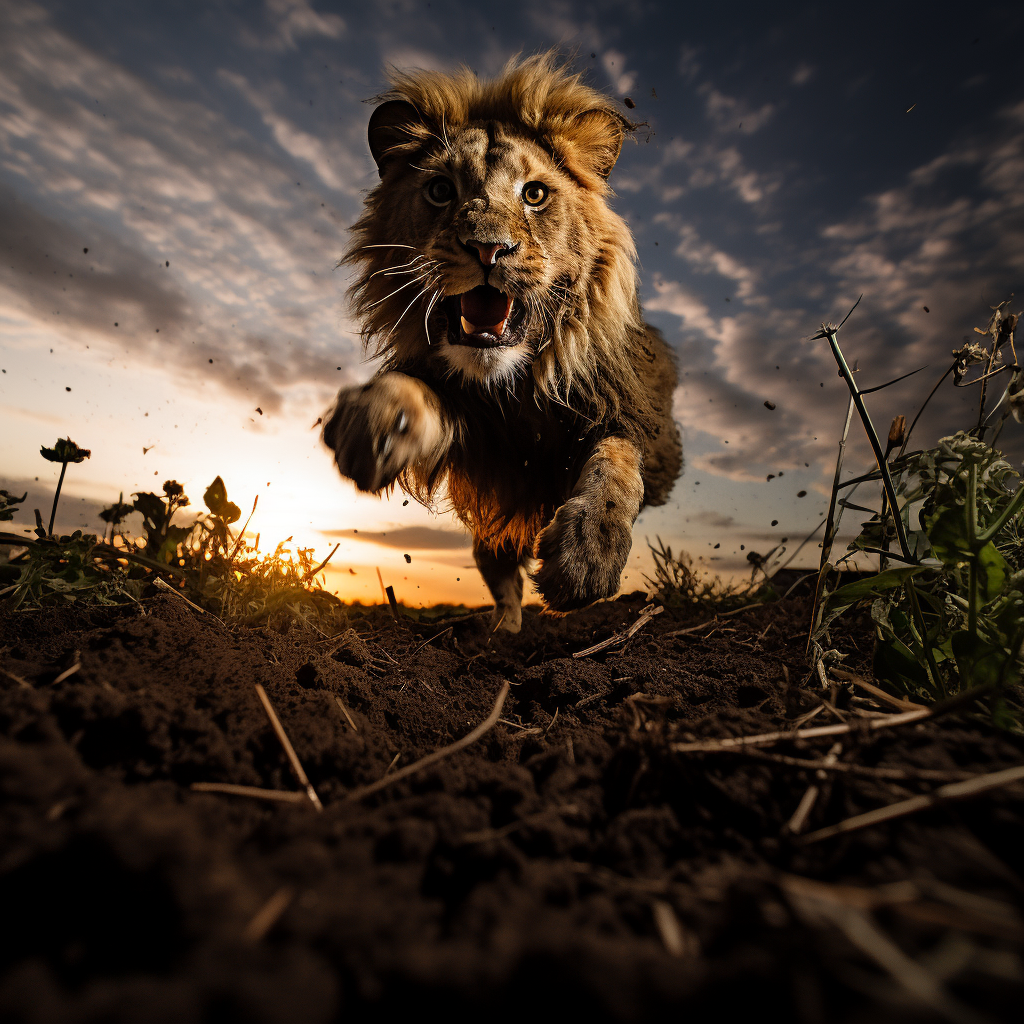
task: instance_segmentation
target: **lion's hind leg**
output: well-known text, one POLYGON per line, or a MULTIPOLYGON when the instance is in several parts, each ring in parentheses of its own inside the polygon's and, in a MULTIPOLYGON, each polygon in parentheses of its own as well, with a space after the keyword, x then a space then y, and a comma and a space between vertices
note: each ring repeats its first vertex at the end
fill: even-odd
POLYGON ((492 623, 493 628, 515 633, 520 632, 522 621, 523 574, 521 565, 522 557, 512 548, 503 546, 495 550, 477 537, 474 541, 473 552, 478 569, 495 601, 492 623))

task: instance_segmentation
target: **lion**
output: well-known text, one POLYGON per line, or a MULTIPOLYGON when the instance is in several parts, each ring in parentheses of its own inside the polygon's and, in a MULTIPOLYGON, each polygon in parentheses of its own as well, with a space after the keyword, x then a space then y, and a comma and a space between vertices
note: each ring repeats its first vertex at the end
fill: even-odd
POLYGON ((474 559, 495 603, 493 625, 513 633, 521 630, 524 572, 529 572, 548 609, 563 613, 615 595, 631 548, 633 524, 643 506, 664 504, 682 468, 682 446, 671 408, 677 375, 673 352, 641 313, 634 241, 624 221, 610 208, 608 179, 625 140, 635 128, 609 100, 559 63, 552 53, 510 61, 495 80, 484 80, 466 68, 452 75, 432 71, 392 72, 392 87, 369 118, 368 144, 382 180, 369 194, 342 261, 358 271, 350 293, 365 345, 383 360, 368 384, 341 389, 321 434, 340 471, 361 490, 379 495, 396 485, 430 508, 445 490, 451 507, 472 534, 474 559))

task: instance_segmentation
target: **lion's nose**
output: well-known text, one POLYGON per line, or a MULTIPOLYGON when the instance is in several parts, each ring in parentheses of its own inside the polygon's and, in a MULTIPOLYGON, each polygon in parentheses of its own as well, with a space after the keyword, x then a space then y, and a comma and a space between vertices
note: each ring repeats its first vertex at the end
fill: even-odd
POLYGON ((466 248, 475 250, 479 260, 484 267, 494 266, 499 258, 513 253, 517 247, 510 241, 483 241, 471 238, 467 242, 463 243, 466 248))

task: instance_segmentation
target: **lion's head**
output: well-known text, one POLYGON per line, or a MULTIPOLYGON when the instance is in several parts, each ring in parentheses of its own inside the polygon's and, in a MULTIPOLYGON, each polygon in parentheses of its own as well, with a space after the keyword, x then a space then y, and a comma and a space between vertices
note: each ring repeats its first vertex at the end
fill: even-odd
POLYGON ((547 54, 510 62, 495 81, 483 81, 466 68, 453 75, 424 71, 393 74, 393 89, 371 115, 369 143, 382 180, 370 195, 343 261, 359 268, 352 303, 366 342, 394 368, 437 358, 449 372, 485 387, 504 384, 529 366, 539 391, 564 403, 576 395, 599 415, 625 394, 642 392, 626 351, 643 330, 637 296, 634 245, 625 223, 608 207, 608 176, 632 127, 605 96, 588 87, 547 54))

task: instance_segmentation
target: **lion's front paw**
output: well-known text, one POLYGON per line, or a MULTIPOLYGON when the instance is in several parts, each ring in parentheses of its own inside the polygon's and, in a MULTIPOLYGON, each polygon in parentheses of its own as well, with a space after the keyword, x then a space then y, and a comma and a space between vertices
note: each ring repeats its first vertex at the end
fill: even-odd
POLYGON ((632 543, 632 521, 614 509, 598 506, 584 497, 573 497, 559 509, 553 521, 542 531, 537 540, 536 553, 542 564, 531 576, 550 608, 559 611, 567 611, 585 606, 597 600, 613 596, 617 591, 632 543))
POLYGON ((437 414, 424 399, 425 387, 418 382, 399 373, 389 373, 366 385, 341 390, 323 429, 323 442, 333 450, 340 473, 352 480, 361 491, 376 492, 390 485, 405 468, 427 456, 437 446, 440 430, 437 414))

